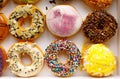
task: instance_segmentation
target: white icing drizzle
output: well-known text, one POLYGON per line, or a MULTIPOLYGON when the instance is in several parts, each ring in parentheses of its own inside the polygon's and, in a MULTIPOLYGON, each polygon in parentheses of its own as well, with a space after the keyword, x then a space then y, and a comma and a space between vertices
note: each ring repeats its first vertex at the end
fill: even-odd
POLYGON ((45 22, 43 13, 36 7, 31 5, 20 5, 19 7, 18 5, 15 9, 11 14, 8 21, 8 24, 10 28, 10 33, 15 37, 19 39, 26 40, 30 40, 30 39, 38 37, 40 33, 42 33, 44 30, 44 26, 45 22), (20 26, 19 21, 20 18, 27 18, 29 15, 32 19, 31 24, 30 26, 26 28, 22 28, 22 26, 20 26))
POLYGON ((38 47, 36 44, 27 42, 23 43, 25 42, 19 42, 21 43, 17 43, 12 46, 12 49, 11 47, 8 53, 8 58, 7 62, 9 63, 9 68, 12 72, 13 73, 16 75, 23 77, 27 77, 36 75, 41 69, 43 66, 44 61, 44 57, 42 52, 38 47), (25 53, 29 55, 31 58, 32 59, 32 63, 29 65, 24 65, 21 61, 20 56, 21 54, 25 54, 25 53))

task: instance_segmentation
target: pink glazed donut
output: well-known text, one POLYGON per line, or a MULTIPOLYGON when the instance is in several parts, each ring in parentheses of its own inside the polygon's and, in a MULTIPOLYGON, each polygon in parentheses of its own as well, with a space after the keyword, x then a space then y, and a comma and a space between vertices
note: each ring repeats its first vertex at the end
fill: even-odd
POLYGON ((60 5, 55 7, 54 7, 48 11, 48 13, 46 15, 46 20, 47 26, 50 32, 55 35, 61 37, 68 37, 73 35, 77 32, 78 32, 82 23, 82 19, 80 15, 72 6, 66 5, 60 5))

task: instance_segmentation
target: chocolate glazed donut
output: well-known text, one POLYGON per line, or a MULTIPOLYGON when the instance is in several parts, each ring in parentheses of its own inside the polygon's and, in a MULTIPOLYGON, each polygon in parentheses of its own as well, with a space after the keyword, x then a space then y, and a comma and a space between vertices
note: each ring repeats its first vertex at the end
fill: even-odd
POLYGON ((82 30, 85 36, 92 42, 96 43, 100 43, 104 42, 108 40, 115 35, 116 31, 118 27, 118 25, 114 17, 110 14, 104 10, 97 10, 88 15, 86 19, 83 23, 82 26, 82 30))

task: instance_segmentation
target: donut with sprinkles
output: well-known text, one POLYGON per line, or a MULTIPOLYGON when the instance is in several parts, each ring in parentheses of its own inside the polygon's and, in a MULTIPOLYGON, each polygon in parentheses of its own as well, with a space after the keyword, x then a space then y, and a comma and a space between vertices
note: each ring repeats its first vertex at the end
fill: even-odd
POLYGON ((26 40, 24 41, 28 40, 32 41, 38 37, 44 30, 44 26, 45 22, 44 15, 41 10, 36 7, 32 5, 19 5, 19 7, 18 5, 10 15, 8 20, 8 24, 10 29, 9 30, 12 35, 13 36, 18 39, 21 40, 26 40), (24 29, 23 24, 25 20, 26 19, 31 19, 31 21, 30 26, 29 26, 25 28, 24 29))
POLYGON ((83 33, 87 39, 89 39, 91 42, 96 43, 102 43, 107 41, 113 37, 116 33, 118 28, 118 24, 115 18, 109 13, 105 10, 96 10, 94 11, 89 14, 88 15, 85 20, 84 20, 82 25, 81 28, 83 32, 83 33))
POLYGON ((9 68, 13 74, 14 74, 21 77, 29 77, 34 76, 39 73, 43 66, 44 62, 44 55, 42 51, 35 43, 27 42, 18 42, 20 43, 16 43, 11 46, 8 52, 8 58, 7 63, 8 61, 9 68), (30 64, 26 64, 22 62, 21 58, 24 56, 27 55, 30 57, 31 61, 31 62, 30 64))
POLYGON ((51 70, 56 76, 63 77, 71 76, 78 67, 79 67, 80 63, 81 54, 79 50, 76 45, 72 42, 67 40, 56 40, 50 44, 46 49, 45 51, 46 51, 45 59, 49 68, 51 68, 51 70), (65 64, 62 64, 64 63, 58 61, 58 53, 62 52, 60 51, 66 51, 62 53, 67 53, 69 57, 69 58, 65 64))

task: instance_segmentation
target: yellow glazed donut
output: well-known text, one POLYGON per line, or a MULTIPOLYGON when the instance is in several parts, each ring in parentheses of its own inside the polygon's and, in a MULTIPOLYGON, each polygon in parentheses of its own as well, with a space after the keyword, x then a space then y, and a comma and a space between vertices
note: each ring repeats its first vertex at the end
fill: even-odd
POLYGON ((114 56, 111 50, 106 47, 105 45, 101 44, 93 44, 95 45, 91 45, 88 49, 83 52, 83 57, 82 57, 84 65, 83 63, 83 66, 84 68, 89 75, 97 77, 102 77, 112 75, 116 68, 116 61, 114 56))
POLYGON ((34 4, 38 2, 39 1, 41 0, 12 0, 16 3, 21 4, 26 4, 26 3, 30 4, 34 4))
POLYGON ((30 40, 30 41, 35 39, 44 31, 44 27, 45 21, 43 13, 36 7, 32 5, 20 5, 16 7, 9 17, 8 24, 10 29, 9 30, 12 35, 16 38, 20 40, 30 40), (31 18, 31 25, 28 27, 24 28, 22 25, 23 22, 25 18, 29 18, 27 19, 31 18))
POLYGON ((20 42, 18 43, 14 43, 16 44, 12 45, 8 52, 8 58, 7 62, 9 63, 9 68, 11 71, 13 73, 18 76, 25 77, 35 76, 35 75, 39 73, 39 72, 42 68, 44 63, 44 56, 42 51, 35 43, 25 42, 20 42), (26 54, 30 57, 32 62, 30 62, 32 63, 28 65, 27 63, 27 65, 25 64, 21 61, 21 56, 22 58, 25 54, 26 56, 26 54))

